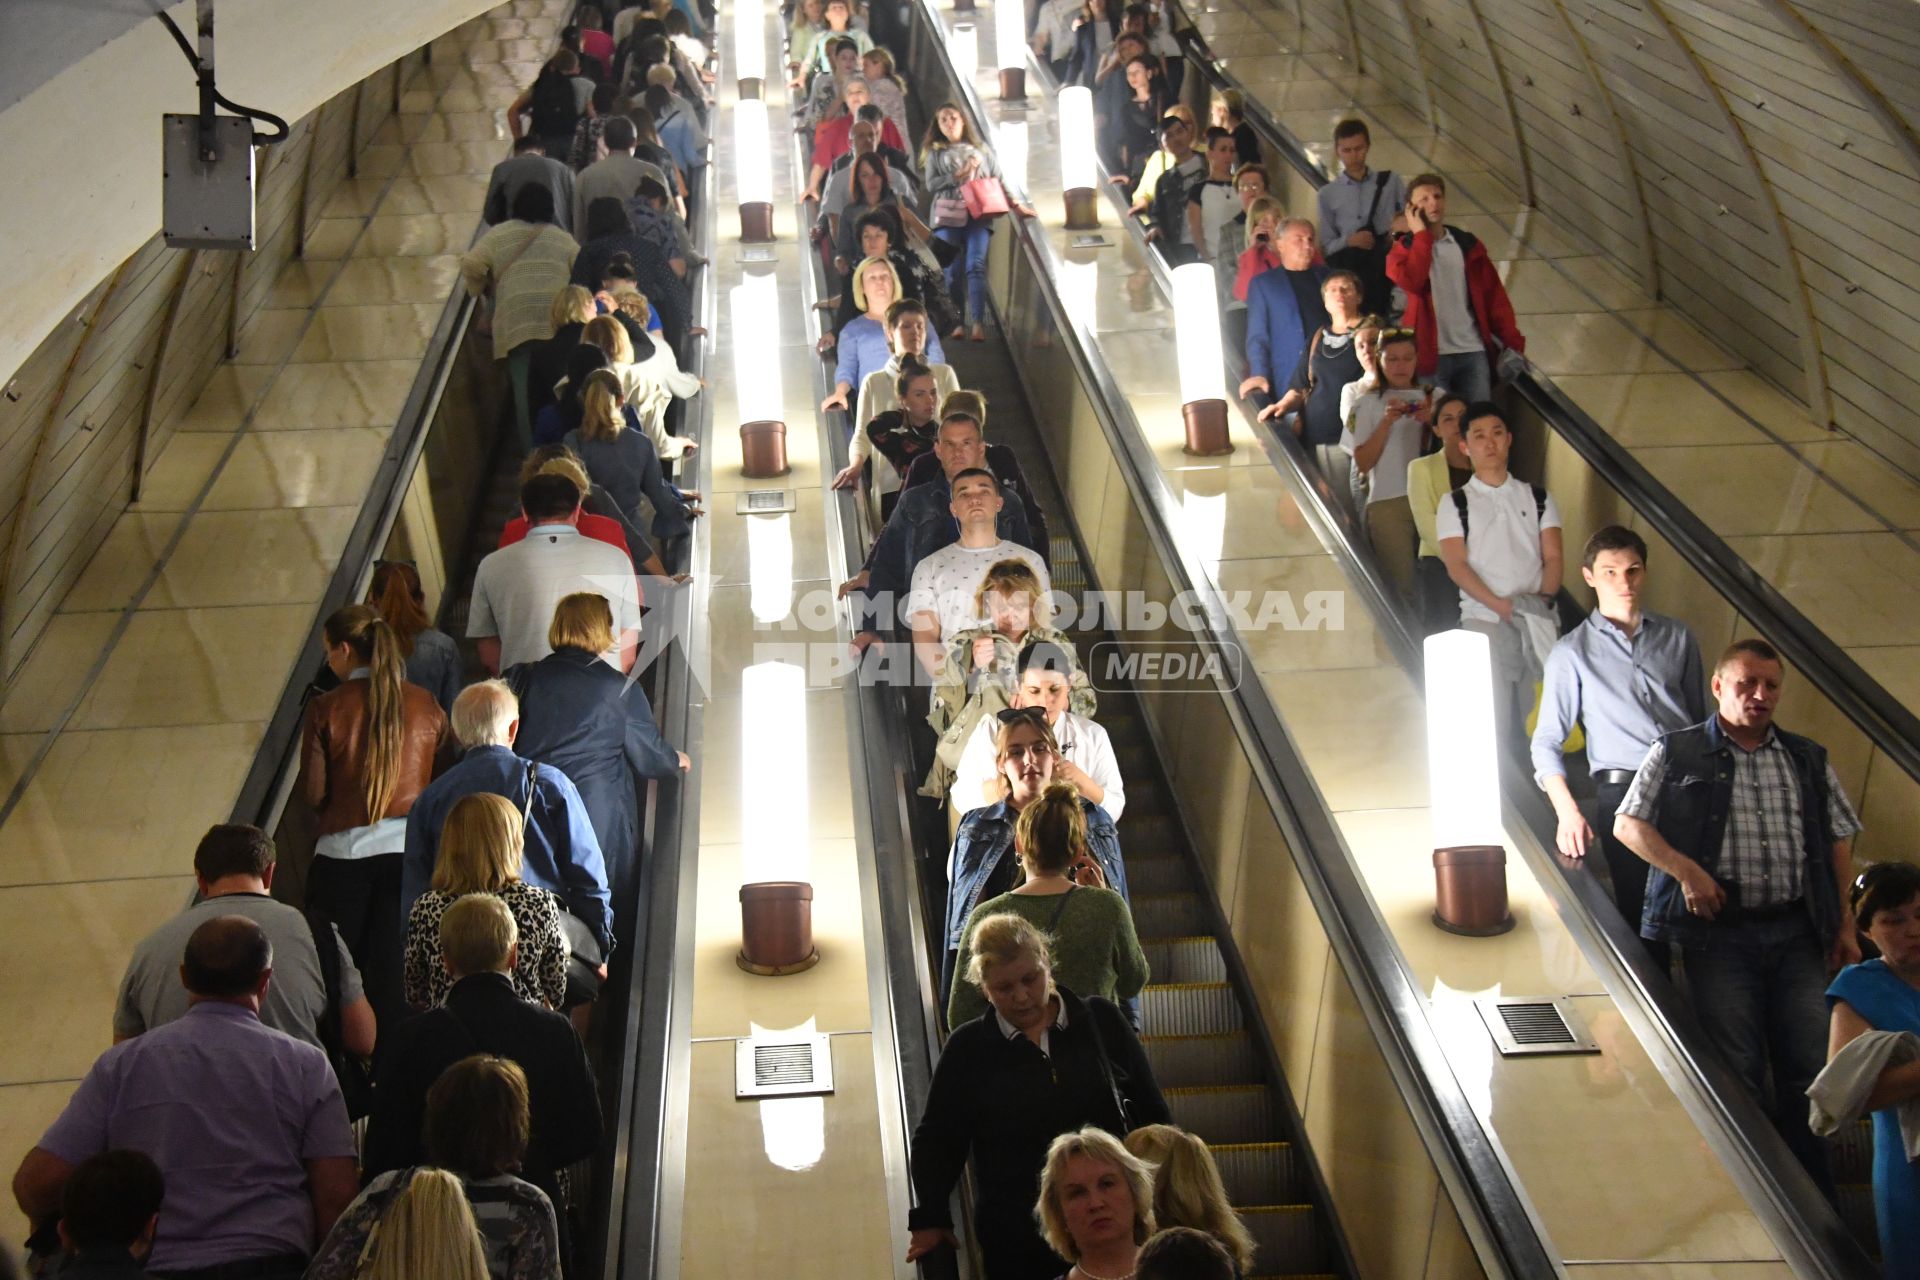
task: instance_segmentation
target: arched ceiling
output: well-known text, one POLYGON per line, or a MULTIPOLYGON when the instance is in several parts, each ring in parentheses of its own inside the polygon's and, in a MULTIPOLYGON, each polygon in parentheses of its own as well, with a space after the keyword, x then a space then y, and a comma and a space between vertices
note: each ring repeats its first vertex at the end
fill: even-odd
POLYGON ((1920 468, 1920 251, 1910 214, 1920 203, 1920 8, 1909 0, 1298 0, 1309 45, 1351 60, 1394 94, 1400 106, 1467 153, 1558 224, 1587 239, 1806 405, 1814 418, 1845 428, 1911 470, 1920 468))
MULTIPOLYGON (((0 204, 0 292, 11 303, 0 316, 0 377, 8 377, 82 298, 159 229, 161 192, 160 115, 197 107, 192 70, 145 0, 6 0, 0 11, 0 144, 11 186, 0 204)), ((228 0, 217 8, 217 75, 224 95, 294 120, 396 58, 487 8, 489 0, 416 0, 398 5, 382 0, 228 0)), ((185 0, 169 10, 188 32, 193 30, 193 3, 185 0)))

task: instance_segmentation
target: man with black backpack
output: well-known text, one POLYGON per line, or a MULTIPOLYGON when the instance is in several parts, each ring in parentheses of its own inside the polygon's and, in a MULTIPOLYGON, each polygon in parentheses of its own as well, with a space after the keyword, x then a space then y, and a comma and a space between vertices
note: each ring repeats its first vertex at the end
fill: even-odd
POLYGON ((1449 491, 1439 502, 1435 524, 1441 560, 1460 593, 1460 626, 1490 635, 1496 703, 1503 739, 1524 750, 1523 725, 1546 657, 1559 637, 1555 598, 1561 586, 1563 548, 1560 516, 1550 496, 1542 489, 1510 475, 1507 468, 1512 436, 1497 404, 1481 400, 1467 407, 1461 442, 1475 473, 1461 489, 1449 491))
POLYGON ((1363 120, 1343 119, 1334 130, 1334 148, 1342 169, 1317 192, 1320 246, 1330 267, 1352 271, 1361 278, 1364 290, 1362 309, 1365 314, 1384 315, 1390 313, 1392 286, 1385 269, 1394 219, 1408 201, 1404 180, 1389 170, 1373 171, 1366 165, 1370 149, 1370 132, 1363 120))

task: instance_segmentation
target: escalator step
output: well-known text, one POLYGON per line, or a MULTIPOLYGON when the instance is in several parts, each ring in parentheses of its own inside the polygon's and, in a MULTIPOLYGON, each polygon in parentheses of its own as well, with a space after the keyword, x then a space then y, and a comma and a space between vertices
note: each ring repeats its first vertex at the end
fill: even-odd
POLYGON ((1231 987, 1225 982, 1182 984, 1154 984, 1147 986, 1142 994, 1143 1033, 1147 1035, 1215 1035, 1243 1029, 1245 1025, 1244 1014, 1231 987))
POLYGON ((1209 1143, 1277 1140, 1281 1136, 1272 1092, 1263 1085, 1230 1085, 1181 1087, 1162 1089, 1175 1123, 1209 1143))
POLYGON ((1322 1264, 1324 1256, 1318 1217, 1311 1204, 1288 1204, 1260 1206, 1238 1206, 1239 1216, 1256 1240, 1256 1266, 1261 1273, 1297 1273, 1311 1270, 1322 1264))
POLYGON ((1215 940, 1209 936, 1162 939, 1141 942, 1149 964, 1150 980, 1159 983, 1225 982, 1226 978, 1225 961, 1215 940))
POLYGON ((1193 888, 1190 872, 1184 859, 1168 855, 1135 856, 1130 853, 1125 859, 1125 868, 1130 892, 1137 894, 1151 894, 1189 891, 1193 888))
POLYGON ((1210 926, 1197 895, 1191 892, 1173 893, 1132 893, 1131 905, 1137 936, 1155 939, 1198 936, 1211 933, 1210 926))
POLYGON ((1163 1087, 1239 1084, 1258 1082, 1259 1074, 1250 1033, 1243 1032, 1190 1036, 1145 1035, 1142 1040, 1157 1081, 1163 1087))
POLYGON ((1209 1144, 1230 1200, 1234 1205, 1256 1205, 1290 1203, 1295 1197, 1296 1174, 1291 1143, 1283 1142, 1209 1144))
POLYGON ((1130 802, 1118 826, 1122 849, 1145 853, 1151 856, 1174 848, 1178 835, 1177 830, 1171 819, 1163 814, 1146 814, 1130 802))

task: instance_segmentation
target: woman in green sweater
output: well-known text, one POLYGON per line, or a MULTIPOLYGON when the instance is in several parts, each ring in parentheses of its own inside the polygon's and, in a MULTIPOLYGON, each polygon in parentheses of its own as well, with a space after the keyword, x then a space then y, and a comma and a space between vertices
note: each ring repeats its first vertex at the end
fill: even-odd
MULTIPOLYGON (((1087 852, 1085 822, 1077 790, 1069 783, 1054 783, 1020 812, 1015 828, 1015 843, 1026 880, 1006 894, 981 902, 969 915, 959 945, 959 955, 969 956, 973 931, 983 918, 1010 911, 1027 919, 1050 937, 1055 979, 1078 996, 1098 996, 1117 1003, 1133 1000, 1147 983, 1148 969, 1125 898, 1105 886, 1097 863, 1087 852)), ((948 1026, 953 1029, 987 1012, 986 1001, 974 983, 956 981, 949 999, 948 1026)))

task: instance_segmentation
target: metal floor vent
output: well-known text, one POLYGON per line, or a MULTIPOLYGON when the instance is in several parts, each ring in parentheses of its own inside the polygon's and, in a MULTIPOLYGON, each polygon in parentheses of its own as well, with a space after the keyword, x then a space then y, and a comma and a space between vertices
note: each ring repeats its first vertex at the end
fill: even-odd
POLYGON ((1503 1056, 1598 1053, 1599 1046, 1586 1032, 1567 998, 1500 997, 1479 999, 1475 1003, 1482 1019, 1503 1056))
POLYGON ((830 1044, 825 1034, 799 1035, 783 1033, 777 1035, 742 1038, 736 1041, 736 1098, 793 1096, 828 1094, 834 1092, 830 1044))

